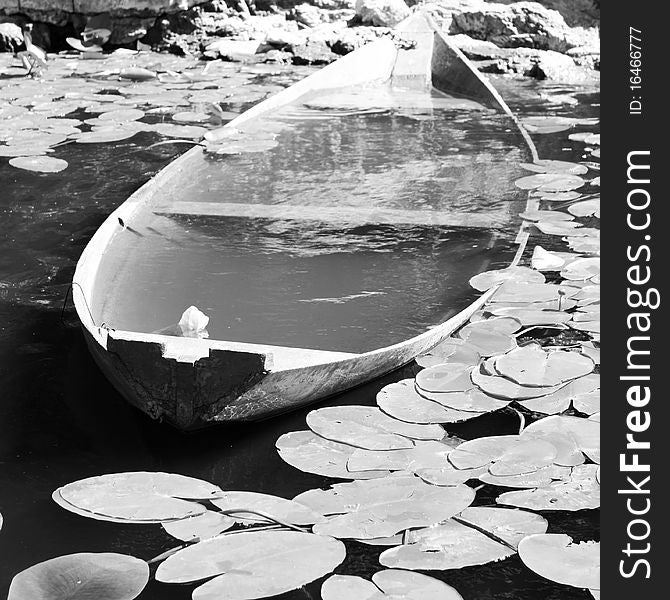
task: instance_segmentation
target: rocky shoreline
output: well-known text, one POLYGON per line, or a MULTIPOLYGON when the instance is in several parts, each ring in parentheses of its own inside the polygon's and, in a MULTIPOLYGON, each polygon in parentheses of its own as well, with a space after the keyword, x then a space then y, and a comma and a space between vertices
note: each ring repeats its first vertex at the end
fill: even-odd
POLYGON ((112 33, 105 49, 118 47, 139 48, 209 59, 220 59, 236 61, 305 64, 326 64, 376 38, 388 36, 401 45, 405 42, 391 29, 417 6, 428 11, 452 37, 453 41, 483 72, 550 80, 568 84, 593 84, 599 81, 600 54, 599 43, 599 2, 595 0, 544 0, 540 2, 488 2, 484 0, 440 0, 416 2, 412 0, 300 0, 182 0, 116 0, 112 3, 92 0, 0 0, 0 51, 16 52, 23 49, 23 29, 31 23, 33 42, 52 53, 67 49, 67 36, 78 37, 91 16, 107 11, 112 33))

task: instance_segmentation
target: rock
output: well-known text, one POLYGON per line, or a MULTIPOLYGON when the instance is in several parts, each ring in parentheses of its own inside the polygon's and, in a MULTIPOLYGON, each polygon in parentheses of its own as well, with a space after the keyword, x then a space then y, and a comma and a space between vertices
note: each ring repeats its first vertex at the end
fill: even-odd
POLYGON ((293 64, 298 65, 327 64, 337 59, 338 55, 331 51, 330 47, 324 42, 308 40, 305 44, 289 47, 293 55, 291 60, 293 64))
POLYGON ((549 51, 541 51, 533 61, 534 64, 526 74, 537 79, 545 79, 568 84, 578 84, 593 83, 599 80, 599 76, 593 69, 586 67, 577 65, 571 57, 557 52, 549 51))
POLYGON ((285 64, 290 63, 293 55, 289 52, 273 49, 263 54, 262 62, 268 63, 279 64, 285 64))
MULTIPOLYGON (((539 0, 539 3, 550 9, 556 10, 562 15, 568 26, 573 27, 579 26, 584 27, 595 27, 599 26, 600 18, 600 0, 539 0)), ((496 0, 504 4, 512 4, 518 0, 496 0)))
POLYGON ((8 22, 4 23, 0 23, 0 52, 16 52, 23 43, 23 34, 21 28, 14 23, 8 22))
POLYGON ((544 7, 536 2, 517 2, 509 5, 497 3, 487 3, 453 14, 450 33, 464 33, 476 39, 490 41, 501 47, 513 48, 525 47, 564 52, 574 47, 598 44, 598 33, 596 29, 570 28, 559 12, 544 7))
POLYGON ((289 11, 286 18, 293 20, 309 27, 316 27, 324 23, 331 23, 339 21, 347 21, 355 15, 355 11, 350 9, 326 9, 306 3, 297 5, 289 11))
POLYGON ((362 24, 369 24, 375 26, 393 27, 410 15, 411 11, 407 5, 403 0, 356 0, 355 11, 356 9, 356 16, 362 24))
POLYGON ((243 40, 219 40, 206 45, 206 52, 209 57, 215 54, 219 57, 226 60, 237 61, 247 59, 255 55, 259 50, 262 44, 262 40, 241 41, 243 40))

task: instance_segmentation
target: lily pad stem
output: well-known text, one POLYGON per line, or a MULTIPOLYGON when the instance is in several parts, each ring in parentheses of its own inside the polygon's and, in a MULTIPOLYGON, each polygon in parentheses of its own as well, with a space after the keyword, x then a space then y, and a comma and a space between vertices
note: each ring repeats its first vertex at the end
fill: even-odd
POLYGON ((246 508, 234 508, 220 511, 221 514, 232 516, 237 514, 238 515, 242 513, 253 514, 278 524, 303 533, 310 533, 305 529, 282 520, 267 513, 259 510, 246 508))
POLYGON ((510 549, 516 553, 517 552, 517 548, 503 539, 489 531, 488 531, 481 527, 462 518, 463 517, 453 516, 452 519, 457 522, 463 525, 471 528, 481 533, 496 542, 510 549))

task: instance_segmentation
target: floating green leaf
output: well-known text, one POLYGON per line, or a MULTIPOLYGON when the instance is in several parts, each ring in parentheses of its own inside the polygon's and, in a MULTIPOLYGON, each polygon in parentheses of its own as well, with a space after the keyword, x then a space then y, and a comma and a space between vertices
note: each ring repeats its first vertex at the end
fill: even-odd
POLYGON ((505 352, 516 347, 516 342, 509 332, 502 332, 496 329, 496 325, 499 319, 505 319, 505 322, 510 322, 515 323, 514 327, 518 330, 521 326, 520 322, 514 320, 508 317, 488 319, 468 324, 459 331, 458 335, 472 346, 484 357, 505 352))
POLYGON ((423 370, 418 373, 415 380, 418 388, 430 392, 463 392, 472 389, 474 385, 471 380, 470 375, 472 367, 463 367, 462 365, 449 363, 443 363, 423 370))
MULTIPOLYGON (((244 491, 225 491, 210 502, 223 511, 230 511, 234 509, 247 509, 268 514, 282 521, 297 525, 310 525, 322 520, 321 515, 298 503, 285 498, 266 494, 244 491)), ((234 515, 235 519, 244 523, 255 522, 267 523, 268 520, 256 514, 242 511, 234 515)))
POLYGON ((399 475, 382 479, 336 484, 327 490, 314 489, 298 495, 295 500, 325 515, 335 515, 313 527, 315 533, 341 538, 372 538, 389 536, 410 528, 425 527, 449 518, 463 510, 474 500, 475 491, 463 484, 447 487, 433 486, 416 477, 399 475))
POLYGON ((546 433, 561 433, 573 439, 581 451, 589 458, 596 463, 600 463, 600 429, 598 424, 583 418, 578 417, 561 415, 562 416, 555 415, 538 420, 530 425, 524 430, 524 434, 528 434, 532 433, 534 436, 546 433))
POLYGON ((543 387, 535 386, 532 387, 520 385, 501 376, 486 374, 476 369, 472 373, 472 379, 474 384, 486 394, 500 399, 521 401, 548 395, 558 391, 562 386, 543 387))
POLYGON ((524 303, 547 302, 555 301, 558 303, 559 298, 570 298, 576 295, 580 290, 576 288, 564 285, 522 283, 505 282, 494 295, 495 302, 518 303, 524 303))
POLYGON ((571 511, 600 508, 600 486, 595 477, 599 465, 585 464, 573 467, 569 477, 563 480, 554 482, 544 487, 526 490, 520 490, 503 493, 495 500, 499 504, 534 510, 552 510, 571 511))
POLYGON ((408 449, 379 451, 358 449, 350 456, 347 467, 353 471, 382 470, 416 472, 421 469, 444 468, 448 463, 447 456, 458 442, 446 443, 435 441, 420 441, 412 448, 408 449))
POLYGON ((442 486, 452 486, 460 483, 464 483, 471 479, 475 479, 488 470, 488 466, 471 469, 457 469, 449 463, 440 468, 433 468, 417 469, 415 473, 419 477, 426 482, 433 485, 442 486))
POLYGON ((577 352, 567 351, 546 351, 538 344, 533 343, 510 351, 495 360, 495 368, 497 372, 520 385, 550 387, 562 384, 591 373, 595 366, 590 358, 577 352))
POLYGON ((533 283, 544 283, 545 279, 542 274, 527 267, 523 267, 515 266, 502 269, 488 271, 480 273, 469 280, 470 285, 479 291, 485 291, 504 281, 511 281, 533 283))
POLYGON ((375 573, 372 578, 372 582, 357 576, 345 575, 334 575, 325 581, 321 589, 321 596, 323 600, 388 600, 394 599, 413 600, 463 600, 461 595, 453 588, 440 580, 421 574, 403 570, 389 569, 375 573))
POLYGON ((163 523, 162 526, 169 535, 183 541, 204 540, 220 534, 233 526, 237 522, 233 518, 211 510, 208 510, 202 514, 175 521, 163 523))
POLYGON ((571 471, 571 467, 563 466, 552 464, 541 468, 533 472, 515 475, 501 476, 493 475, 487 471, 478 476, 481 482, 502 487, 521 488, 525 489, 530 488, 545 487, 557 480, 566 479, 569 475, 571 471))
POLYGON ((555 582, 579 588, 586 588, 596 590, 600 590, 600 543, 591 541, 578 543, 574 543, 568 535, 562 534, 537 534, 528 536, 521 541, 518 549, 520 558, 528 568, 545 578, 555 582))
POLYGON ((498 561, 515 554, 515 549, 522 539, 529 534, 543 533, 547 528, 547 521, 539 515, 524 511, 483 507, 466 508, 458 517, 432 527, 410 532, 409 543, 384 551, 380 556, 380 563, 385 566, 408 569, 429 570, 456 569, 498 561))
POLYGON ((98 116, 98 120, 105 121, 124 122, 135 121, 144 117, 144 111, 134 108, 127 108, 125 109, 119 109, 103 112, 98 116))
POLYGON ((585 200, 574 204, 568 207, 568 211, 573 215, 577 217, 583 217, 594 216, 600 219, 600 199, 585 200))
POLYGON ((34 172, 47 173, 56 173, 62 171, 67 168, 68 164, 65 160, 47 156, 20 156, 9 159, 9 164, 13 167, 34 172))
MULTIPOLYGON (((525 211, 519 215, 522 218, 529 221, 537 222, 542 221, 546 222, 557 221, 570 221, 574 219, 574 216, 566 213, 555 210, 533 210, 529 211, 525 211)), ((537 282, 544 282, 544 277, 537 282)))
POLYGON ((281 458, 290 465, 302 471, 319 475, 347 479, 365 479, 383 477, 388 475, 388 471, 350 472, 347 468, 347 461, 356 448, 348 445, 330 441, 318 436, 311 431, 298 431, 284 434, 277 440, 276 447, 281 458))
POLYGON ((77 553, 58 557, 35 565, 23 571, 14 577, 10 585, 8 600, 131 600, 139 596, 149 580, 149 565, 144 561, 127 555, 112 553, 77 553))
POLYGON ((205 509, 202 505, 186 500, 202 500, 215 498, 222 491, 219 487, 202 480, 175 474, 156 472, 128 472, 92 477, 65 485, 58 490, 64 502, 80 510, 79 514, 90 514, 91 518, 136 523, 153 523, 179 519, 203 513, 205 509))
POLYGON ((491 309, 492 314, 499 316, 510 316, 520 321, 523 327, 538 326, 544 325, 549 326, 557 325, 567 323, 571 318, 570 314, 560 311, 529 308, 500 307, 491 309))
POLYGON ((386 386, 377 394, 376 400, 379 407, 387 414, 397 419, 411 423, 420 423, 424 424, 437 423, 447 423, 458 422, 470 419, 482 413, 467 412, 451 409, 422 397, 415 388, 414 380, 406 379, 386 386))
POLYGON ((425 368, 439 364, 447 363, 454 364, 460 364, 464 366, 474 366, 480 363, 481 356, 477 349, 461 339, 457 338, 448 338, 442 342, 427 353, 416 358, 416 363, 425 368))
POLYGON ((501 400, 488 395, 476 388, 461 392, 449 392, 445 393, 435 392, 429 392, 418 389, 419 394, 427 399, 440 404, 448 408, 460 411, 480 413, 489 412, 503 408, 510 402, 506 400, 501 400))
POLYGON ((293 531, 259 531, 239 533, 206 540, 181 550, 168 558, 159 565, 156 574, 157 581, 168 583, 187 583, 214 577, 193 591, 193 600, 219 600, 224 597, 230 600, 246 600, 275 595, 293 590, 329 573, 343 561, 346 553, 344 545, 339 541, 328 537, 293 531))
POLYGON ((515 185, 520 188, 526 190, 537 190, 541 192, 564 192, 574 190, 583 186, 585 181, 581 176, 562 173, 547 173, 528 176, 519 179, 515 181, 515 185))
POLYGON ((410 438, 425 440, 438 440, 444 437, 444 429, 438 425, 424 425, 412 424, 397 420, 389 416, 375 406, 342 406, 328 407, 312 411, 306 416, 307 425, 318 435, 327 439, 371 450, 388 450, 406 448, 412 448, 413 444, 410 438))
POLYGON ((586 280, 600 274, 600 258, 596 257, 589 257, 575 260, 563 268, 560 275, 565 279, 570 280, 586 280))
POLYGON ((567 161, 542 159, 536 161, 533 163, 521 163, 521 167, 527 170, 539 173, 564 173, 576 175, 587 174, 588 168, 581 164, 567 161))
POLYGON ((559 270, 565 265, 565 259, 561 256, 555 253, 547 251, 540 246, 535 246, 531 259, 531 265, 533 269, 553 271, 554 270, 559 270))

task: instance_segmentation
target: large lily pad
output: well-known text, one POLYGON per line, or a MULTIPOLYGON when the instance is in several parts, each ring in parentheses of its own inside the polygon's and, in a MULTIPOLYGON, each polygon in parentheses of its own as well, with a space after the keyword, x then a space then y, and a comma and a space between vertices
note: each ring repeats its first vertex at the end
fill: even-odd
POLYGON ((472 367, 449 363, 444 363, 430 367, 419 372, 415 379, 417 387, 425 391, 432 392, 463 392, 472 389, 474 385, 471 380, 470 373, 472 367))
POLYGON ((434 402, 436 402, 448 408, 466 412, 473 412, 478 413, 489 412, 503 408, 510 402, 507 400, 502 400, 488 395, 478 389, 474 388, 463 392, 449 392, 445 393, 437 392, 427 392, 423 390, 418 390, 420 395, 434 402))
POLYGON ((560 311, 529 308, 505 307, 501 307, 492 309, 492 313, 499 316, 510 316, 520 321, 524 327, 537 326, 543 325, 548 326, 558 325, 566 323, 571 319, 570 314, 560 311))
POLYGON ((457 338, 448 338, 427 353, 416 358, 416 363, 425 368, 445 363, 454 364, 459 364, 465 367, 479 364, 481 357, 477 349, 461 339, 457 338))
POLYGON ((433 486, 416 477, 399 475, 382 479, 338 484, 327 490, 314 489, 298 495, 295 500, 325 515, 334 515, 326 521, 314 525, 314 533, 341 538, 359 538, 364 539, 389 536, 410 528, 425 527, 449 518, 466 508, 474 499, 475 491, 463 484, 447 487, 433 486))
POLYGON ((528 568, 545 578, 568 586, 600 590, 600 543, 594 541, 575 543, 567 534, 535 534, 524 538, 519 545, 518 549, 520 558, 528 568))
POLYGON ((202 514, 175 521, 163 523, 162 526, 169 535, 183 541, 204 540, 220 534, 235 525, 236 521, 232 518, 215 511, 208 510, 202 514))
POLYGON ((546 283, 542 284, 506 282, 499 289, 494 296, 496 302, 521 303, 549 302, 555 301, 557 305, 552 308, 558 309, 558 303, 559 298, 570 298, 578 293, 579 289, 568 286, 561 286, 546 283))
POLYGON ((575 190, 583 186, 585 182, 583 178, 577 175, 562 173, 547 173, 528 176, 522 178, 515 181, 515 185, 520 188, 526 190, 537 190, 543 192, 563 192, 575 190))
POLYGON ((470 323, 458 331, 458 336, 469 343, 473 347, 483 356, 486 357, 505 352, 517 346, 516 343, 509 330, 502 330, 498 329, 501 319, 506 323, 516 323, 514 331, 518 330, 522 326, 519 322, 508 317, 498 317, 470 323))
POLYGON ((246 600, 279 594, 295 589, 329 573, 345 559, 345 546, 339 541, 328 537, 293 531, 259 531, 240 533, 213 538, 188 547, 167 558, 157 569, 156 580, 167 583, 182 583, 193 582, 214 577, 193 592, 193 600, 219 600, 224 597, 230 600, 246 600))
POLYGON ((484 483, 504 487, 527 489, 547 486, 555 481, 565 479, 569 477, 571 471, 570 467, 553 464, 541 468, 533 472, 516 475, 506 476, 496 476, 487 471, 477 477, 484 483))
POLYGON ((321 589, 321 596, 323 600, 388 600, 401 598, 405 600, 463 600, 461 595, 453 588, 440 580, 425 575, 404 570, 390 569, 375 573, 370 581, 357 576, 345 575, 333 575, 324 582, 321 589))
POLYGON ((451 409, 423 397, 416 391, 414 380, 407 379, 387 385, 377 394, 376 399, 378 406, 387 414, 397 419, 411 423, 429 424, 434 423, 447 423, 464 421, 484 413, 467 412, 451 409))
POLYGON ((588 169, 584 164, 558 160, 541 159, 531 163, 521 163, 520 166, 524 169, 538 173, 564 173, 576 175, 581 175, 587 173, 588 169))
POLYGON ((572 416, 555 415, 538 420, 527 427, 524 431, 524 435, 542 436, 544 433, 548 434, 561 433, 573 439, 581 451, 589 458, 596 463, 600 463, 600 428, 598 424, 590 420, 572 416))
POLYGON ((47 156, 20 156, 10 159, 9 164, 13 167, 34 172, 47 173, 56 173, 64 170, 68 165, 67 161, 53 157, 47 156))
POLYGON ((572 400, 582 394, 589 393, 599 388, 600 382, 599 375, 594 374, 590 374, 583 377, 573 380, 556 391, 543 396, 531 399, 521 400, 522 405, 532 411, 553 415, 564 412, 569 408, 572 400))
POLYGON ((515 554, 515 547, 526 535, 546 532, 548 522, 540 516, 530 512, 482 507, 467 508, 456 518, 435 526, 411 532, 408 544, 384 551, 380 557, 380 563, 385 566, 408 569, 437 570, 455 569, 502 560, 515 554))
POLYGON ((567 479, 555 482, 545 487, 533 489, 512 491, 501 494, 495 501, 499 504, 534 510, 552 510, 573 511, 600 508, 600 486, 595 476, 599 465, 585 464, 573 468, 570 475, 567 479))
POLYGON ((449 455, 449 462, 457 468, 470 469, 489 465, 490 474, 502 476, 516 475, 533 472, 552 463, 558 452, 550 442, 535 439, 530 443, 519 436, 511 435, 504 436, 489 436, 478 438, 465 442, 452 451, 449 455))
POLYGON ((501 375, 521 385, 549 387, 559 385, 591 373, 595 366, 591 359, 577 352, 565 351, 546 351, 538 344, 529 344, 523 347, 515 349, 497 358, 495 362, 495 368, 501 375))
POLYGON ((443 468, 448 463, 447 456, 454 446, 438 441, 417 442, 413 448, 409 449, 378 451, 358 449, 349 457, 348 468, 354 471, 379 470, 401 471, 416 472, 421 469, 443 468))
POLYGON ((144 561, 128 555, 112 553, 80 553, 57 557, 35 565, 23 571, 14 577, 10 585, 8 600, 90 600, 94 599, 115 600, 131 600, 139 596, 149 580, 149 565, 144 561))
POLYGON ((497 398, 521 401, 551 394, 559 390, 561 386, 542 387, 538 386, 529 387, 520 385, 501 376, 489 375, 475 369, 471 375, 473 383, 487 394, 497 398))
MULTIPOLYGON (((235 509, 246 509, 263 512, 282 521, 298 525, 311 525, 321 520, 322 516, 307 507, 288 499, 266 494, 244 491, 228 491, 221 493, 219 498, 212 500, 213 504, 223 511, 229 511, 235 509)), ((258 514, 241 512, 234 515, 236 520, 244 522, 269 522, 258 514)))
POLYGON ((516 266, 503 269, 487 271, 479 274, 471 278, 469 282, 471 286, 479 291, 485 291, 498 284, 505 281, 511 281, 533 283, 544 283, 545 279, 542 274, 527 267, 516 266))
POLYGON ((444 435, 444 429, 438 425, 428 425, 412 424, 397 420, 389 416, 375 406, 342 406, 328 407, 312 411, 306 416, 307 425, 317 434, 327 439, 370 450, 389 450, 407 448, 412 448, 413 444, 410 438, 426 440, 440 440, 444 435))
POLYGON ((60 496, 67 503, 79 510, 78 514, 90 514, 91 518, 132 523, 153 523, 181 519, 202 513, 206 510, 202 505, 188 500, 202 500, 215 498, 222 491, 219 487, 202 480, 175 474, 156 472, 128 472, 92 477, 68 484, 59 489, 60 496))
POLYGON ((354 447, 324 439, 310 431, 298 431, 284 434, 277 440, 276 447, 280 456, 285 462, 302 471, 328 477, 333 477, 345 479, 365 479, 383 477, 388 475, 388 471, 350 472, 347 468, 347 461, 355 449, 354 447))

